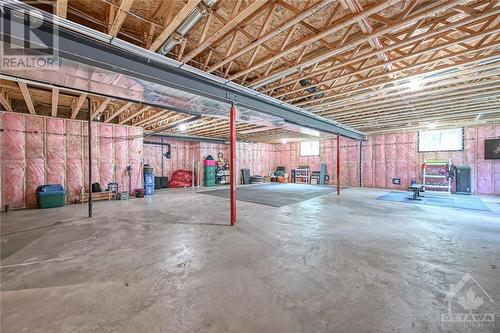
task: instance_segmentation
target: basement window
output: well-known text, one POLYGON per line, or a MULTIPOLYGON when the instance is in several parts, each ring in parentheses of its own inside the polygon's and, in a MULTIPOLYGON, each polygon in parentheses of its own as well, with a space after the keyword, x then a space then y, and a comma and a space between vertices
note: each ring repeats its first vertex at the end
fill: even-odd
POLYGON ((301 142, 300 145, 300 156, 319 156, 320 150, 320 148, 319 141, 310 141, 306 142, 301 142))
POLYGON ((423 131, 419 131, 419 137, 418 142, 419 152, 453 151, 460 151, 464 149, 463 128, 457 128, 455 129, 433 130, 423 131))

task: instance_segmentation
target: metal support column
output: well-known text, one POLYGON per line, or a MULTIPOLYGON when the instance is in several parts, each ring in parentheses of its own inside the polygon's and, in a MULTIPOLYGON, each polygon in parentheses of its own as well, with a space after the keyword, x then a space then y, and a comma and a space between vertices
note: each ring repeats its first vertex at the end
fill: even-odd
POLYGON ((89 163, 88 166, 88 185, 89 189, 88 206, 88 214, 89 218, 91 218, 93 213, 92 206, 92 119, 91 100, 92 99, 88 98, 88 152, 88 159, 89 163))
POLYGON ((337 133, 337 195, 340 195, 340 135, 341 134, 337 133))
POLYGON ((233 102, 230 111, 230 216, 231 227, 236 224, 236 115, 237 109, 233 102))

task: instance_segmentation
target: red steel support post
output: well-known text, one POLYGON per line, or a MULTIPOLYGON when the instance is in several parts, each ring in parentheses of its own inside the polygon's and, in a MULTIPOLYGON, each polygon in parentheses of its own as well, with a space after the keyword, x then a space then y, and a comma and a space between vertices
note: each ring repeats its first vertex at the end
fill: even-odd
POLYGON ((340 195, 340 134, 337 134, 337 195, 340 195))
POLYGON ((231 226, 236 225, 236 115, 237 109, 233 102, 230 111, 230 214, 231 214, 230 218, 231 226))

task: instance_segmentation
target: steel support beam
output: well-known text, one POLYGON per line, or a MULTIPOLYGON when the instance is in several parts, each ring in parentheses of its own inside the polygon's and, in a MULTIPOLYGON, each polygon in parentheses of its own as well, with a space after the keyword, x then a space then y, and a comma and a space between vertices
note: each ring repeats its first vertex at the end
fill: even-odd
POLYGON ((232 227, 236 224, 236 218, 237 214, 236 209, 236 156, 236 116, 237 110, 233 102, 230 111, 230 173, 230 221, 232 227))
MULTIPOLYGON (((236 103, 239 107, 281 118, 289 123, 332 134, 339 133, 343 136, 358 140, 364 140, 365 136, 360 132, 350 129, 335 122, 250 89, 244 87, 134 45, 75 23, 43 12, 43 21, 36 31, 38 40, 46 45, 53 45, 54 33, 54 27, 58 28, 57 51, 60 58, 72 61, 126 76, 132 79, 144 80, 150 85, 149 89, 155 86, 173 88, 217 101, 229 103, 236 103)), ((23 10, 27 17, 33 14, 26 10, 34 7, 16 1, 5 5, 0 13, 4 22, 4 26, 9 26, 12 31, 24 31, 29 28, 29 20, 20 20, 10 13, 23 10)), ((13 36, 1 28, 0 34, 3 38, 17 45, 24 45, 24 38, 13 36)), ((139 96, 136 101, 143 104, 172 109, 170 105, 164 105, 154 104, 147 100, 139 100, 145 97, 139 96)), ((29 71, 10 74, 20 78, 31 79, 29 71)), ((102 91, 95 91, 95 87, 89 85, 85 92, 102 95, 102 91)))
POLYGON ((337 171, 336 169, 337 177, 337 195, 340 195, 340 134, 337 133, 337 171))
POLYGON ((91 218, 93 214, 92 199, 92 120, 91 103, 91 99, 87 97, 88 103, 88 158, 88 184, 89 188, 88 207, 88 217, 91 218))

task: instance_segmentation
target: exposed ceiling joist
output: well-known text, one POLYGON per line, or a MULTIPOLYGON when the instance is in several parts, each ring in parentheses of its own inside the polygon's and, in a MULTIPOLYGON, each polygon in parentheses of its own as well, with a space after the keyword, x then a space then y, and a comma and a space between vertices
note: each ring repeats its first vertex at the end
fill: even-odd
MULTIPOLYGON (((232 55, 228 57, 208 68, 207 72, 212 72, 216 69, 230 62, 266 42, 270 40, 280 34, 284 31, 294 26, 305 19, 323 9, 327 6, 331 4, 334 0, 322 0, 307 9, 298 14, 291 19, 284 22, 279 26, 257 39, 232 55)), ((269 19, 265 21, 269 23, 269 19)))
POLYGON ((200 53, 221 37, 226 34, 235 27, 246 19, 253 14, 263 6, 267 4, 265 0, 256 0, 250 3, 243 11, 233 18, 222 27, 204 41, 197 46, 183 58, 182 57, 182 62, 186 63, 191 60, 200 53))
POLYGON ((53 88, 52 90, 51 111, 51 115, 52 117, 56 117, 57 116, 59 101, 59 89, 57 88, 53 88))
POLYGON ((34 106, 31 95, 28 88, 26 83, 22 82, 19 82, 18 84, 22 93, 23 97, 28 109, 31 114, 36 114, 34 106))
MULTIPOLYGON (((87 93, 82 93, 78 98, 75 105, 72 110, 71 117, 73 119, 75 119, 80 111, 88 95, 87 93)), ((90 110, 89 111, 90 113, 90 110)))
POLYGON ((134 0, 122 0, 120 4, 120 6, 112 24, 109 30, 108 34, 114 37, 116 37, 122 26, 133 4, 134 0))
POLYGON ((92 119, 96 118, 99 114, 103 113, 107 106, 108 106, 112 99, 111 98, 107 98, 101 102, 96 110, 94 111, 92 115, 92 119))
POLYGON ((129 109, 134 103, 130 102, 128 102, 119 108, 108 117, 105 121, 107 123, 111 122, 112 120, 122 113, 129 109))
POLYGON ((152 51, 157 51, 162 45, 174 32, 194 10, 199 4, 202 0, 189 0, 187 4, 183 6, 180 12, 172 19, 167 26, 154 41, 149 48, 152 51))
POLYGON ((56 8, 57 14, 59 17, 66 18, 67 14, 68 4, 68 0, 56 0, 56 8))
POLYGON ((4 94, 3 90, 4 89, 0 90, 0 103, 5 109, 6 110, 10 112, 13 112, 12 108, 5 95, 4 94))
POLYGON ((127 117, 118 122, 120 123, 118 124, 124 124, 131 120, 132 119, 138 116, 139 116, 145 112, 151 109, 151 106, 147 106, 138 110, 127 117))

